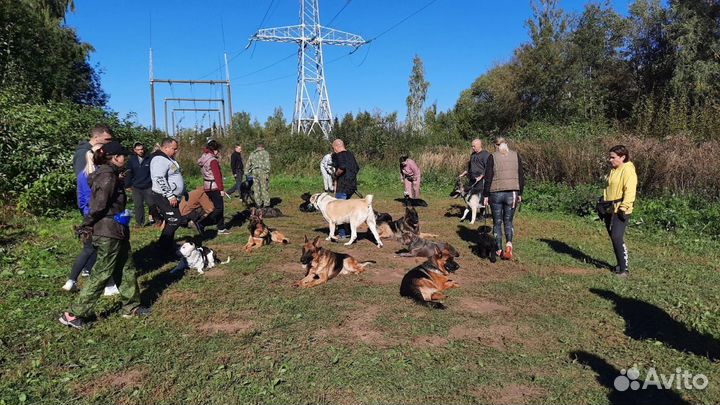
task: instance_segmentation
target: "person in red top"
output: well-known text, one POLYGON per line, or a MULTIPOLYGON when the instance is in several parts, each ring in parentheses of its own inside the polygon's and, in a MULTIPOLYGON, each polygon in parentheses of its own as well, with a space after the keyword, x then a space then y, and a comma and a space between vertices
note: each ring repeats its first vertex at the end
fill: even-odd
POLYGON ((203 154, 198 160, 198 164, 201 169, 201 173, 203 177, 203 189, 214 205, 215 209, 207 219, 210 223, 216 223, 219 235, 229 234, 229 231, 225 228, 224 219, 224 202, 223 197, 227 196, 224 190, 223 179, 218 158, 221 146, 216 140, 210 140, 203 150, 203 154))

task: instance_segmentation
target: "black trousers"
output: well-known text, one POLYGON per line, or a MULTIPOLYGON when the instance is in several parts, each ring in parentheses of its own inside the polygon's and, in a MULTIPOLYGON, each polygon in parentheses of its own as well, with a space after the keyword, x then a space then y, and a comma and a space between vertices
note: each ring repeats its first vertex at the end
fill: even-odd
POLYGON ((240 192, 240 186, 243 180, 244 172, 239 172, 234 175, 235 183, 232 188, 226 191, 227 194, 232 195, 235 191, 240 192))
POLYGON ((171 206, 167 198, 160 194, 153 192, 153 199, 160 215, 163 219, 165 223, 159 241, 162 247, 174 249, 174 238, 177 228, 187 225, 187 219, 180 214, 179 208, 179 204, 174 207, 171 206))
POLYGON ((153 210, 154 205, 153 201, 152 188, 142 189, 133 186, 132 190, 135 214, 135 220, 136 224, 141 226, 145 224, 145 204, 148 205, 151 216, 155 217, 153 210))
POLYGON ((617 214, 613 213, 612 215, 606 215, 604 220, 607 231, 610 237, 620 272, 628 271, 628 251, 624 241, 624 235, 630 215, 625 215, 624 220, 620 219, 617 214))
POLYGON ((223 197, 220 193, 220 191, 214 190, 210 191, 205 191, 206 195, 210 198, 215 208, 213 212, 202 222, 208 225, 216 224, 219 231, 220 230, 225 229, 224 218, 224 202, 223 197))

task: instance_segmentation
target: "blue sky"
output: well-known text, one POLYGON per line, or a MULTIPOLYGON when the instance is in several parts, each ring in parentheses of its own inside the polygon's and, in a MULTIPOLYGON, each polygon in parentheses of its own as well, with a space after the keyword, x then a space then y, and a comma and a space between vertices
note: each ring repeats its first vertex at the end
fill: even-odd
MULTIPOLYGON (((94 1, 75 0, 76 12, 68 15, 67 25, 75 28, 80 38, 96 47, 90 61, 102 70, 102 86, 109 95, 109 108, 123 116, 132 112, 137 113, 136 122, 149 126, 151 122, 151 111, 148 64, 148 50, 153 47, 155 78, 192 79, 221 79, 218 69, 225 49, 233 59, 230 63, 233 110, 246 111, 262 123, 279 105, 289 121, 292 116, 296 84, 297 58, 287 56, 297 52, 297 45, 262 42, 239 54, 268 12, 262 27, 272 27, 298 24, 299 0, 205 0, 201 1, 139 0, 94 1)), ((405 102, 413 55, 418 54, 424 61, 426 78, 430 83, 428 104, 435 102, 442 111, 453 107, 461 91, 469 87, 473 80, 495 64, 507 61, 516 47, 527 40, 526 21, 532 13, 529 0, 437 0, 426 9, 351 55, 346 47, 324 47, 325 61, 343 57, 325 67, 328 90, 334 115, 342 117, 346 112, 370 111, 397 112, 402 120, 405 116, 405 102)), ((347 5, 332 24, 333 28, 362 35, 366 39, 372 38, 427 4, 429 0, 396 1, 384 0, 336 0, 320 0, 321 22, 325 24, 347 5)), ((156 85, 157 126, 164 128, 163 99, 171 97, 218 98, 222 89, 218 86, 156 85)), ((178 114, 182 126, 207 125, 208 118, 201 113, 186 113, 184 117, 178 114)), ((566 0, 559 3, 565 10, 579 12, 587 1, 566 0)), ((616 0, 611 3, 618 12, 626 16, 629 0, 616 0)), ((186 103, 175 108, 216 108, 208 103, 186 103)))

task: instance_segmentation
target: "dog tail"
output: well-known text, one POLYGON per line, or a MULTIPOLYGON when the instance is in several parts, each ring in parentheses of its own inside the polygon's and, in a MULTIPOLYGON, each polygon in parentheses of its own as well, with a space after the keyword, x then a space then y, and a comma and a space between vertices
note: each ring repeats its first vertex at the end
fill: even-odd
POLYGON ((421 301, 416 300, 414 301, 420 305, 425 306, 429 308, 441 310, 445 310, 447 307, 443 304, 439 302, 433 301, 425 301, 423 300, 421 301))
POLYGON ((371 205, 373 201, 373 195, 368 195, 364 197, 368 205, 368 206, 372 206, 371 205))
POLYGON ((364 268, 366 266, 369 264, 376 264, 376 261, 371 260, 369 261, 358 262, 360 266, 364 268))
POLYGON ((221 262, 219 263, 221 264, 228 264, 230 262, 231 258, 229 255, 227 259, 225 260, 227 261, 221 262))

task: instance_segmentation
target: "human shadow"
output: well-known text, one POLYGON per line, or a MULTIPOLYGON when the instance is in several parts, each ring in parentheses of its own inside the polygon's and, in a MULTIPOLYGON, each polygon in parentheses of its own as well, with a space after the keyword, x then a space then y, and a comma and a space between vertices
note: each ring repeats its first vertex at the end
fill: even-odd
POLYGON ((425 200, 417 198, 397 198, 393 200, 397 202, 403 203, 404 206, 421 207, 428 207, 428 203, 425 200))
MULTIPOLYGON (((369 230, 363 231, 357 230, 357 238, 355 243, 362 240, 367 240, 375 244, 377 243, 373 235, 369 230)), ((317 232, 323 234, 323 238, 329 234, 329 227, 314 228, 312 232, 317 232)), ((344 224, 336 226, 336 232, 335 236, 338 236, 340 227, 347 226, 345 229, 349 238, 350 233, 349 226, 344 224)), ((345 243, 350 239, 335 239, 330 242, 337 243, 345 243)))
POLYGON ((569 245, 564 242, 553 239, 549 239, 541 238, 540 241, 545 243, 553 250, 557 253, 570 255, 574 259, 581 262, 589 264, 599 269, 613 269, 615 267, 606 262, 592 257, 581 251, 569 245))
POLYGON ((461 218, 465 208, 465 206, 456 204, 454 204, 447 208, 446 213, 443 215, 446 217, 454 217, 461 218))
POLYGON ((713 361, 720 359, 720 341, 710 334, 704 334, 689 328, 682 323, 674 319, 662 309, 649 303, 636 299, 623 297, 611 291, 600 289, 590 288, 591 292, 613 303, 615 312, 625 319, 625 334, 633 339, 640 340, 651 339, 662 342, 668 346, 679 351, 691 353, 697 356, 701 356, 713 361))
POLYGON ((272 197, 270 200, 270 207, 274 207, 273 208, 282 203, 283 200, 280 198, 276 197, 272 197))
POLYGON ((249 219, 250 215, 250 209, 244 209, 246 210, 236 212, 226 223, 226 227, 229 228, 240 227, 249 219))
POLYGON ((158 269, 178 258, 176 248, 169 249, 163 247, 157 240, 148 244, 137 250, 133 251, 132 256, 133 263, 139 272, 139 274, 144 274, 149 273, 158 269))
POLYGON ((169 270, 158 273, 152 278, 143 282, 144 288, 141 293, 141 301, 142 305, 148 306, 148 307, 155 303, 162 295, 165 290, 183 278, 187 270, 183 269, 178 271, 173 270, 169 270))
MULTIPOLYGON (((649 385, 644 389, 633 389, 622 385, 622 381, 630 385, 631 380, 626 378, 618 380, 618 388, 615 387, 616 378, 624 375, 619 370, 605 360, 594 354, 584 351, 574 351, 568 354, 572 360, 590 368, 597 374, 596 379, 603 386, 609 390, 607 396, 608 402, 613 404, 690 404, 674 391, 669 389, 659 389, 653 385, 649 385), (617 388, 626 389, 621 391, 617 388)), ((643 380, 637 380, 640 384, 639 388, 642 388, 643 380)))
POLYGON ((497 259, 496 250, 496 243, 492 235, 492 230, 490 226, 484 225, 480 226, 477 231, 462 225, 458 225, 457 234, 461 239, 470 244, 469 247, 472 253, 480 258, 487 259, 494 263, 497 259))

